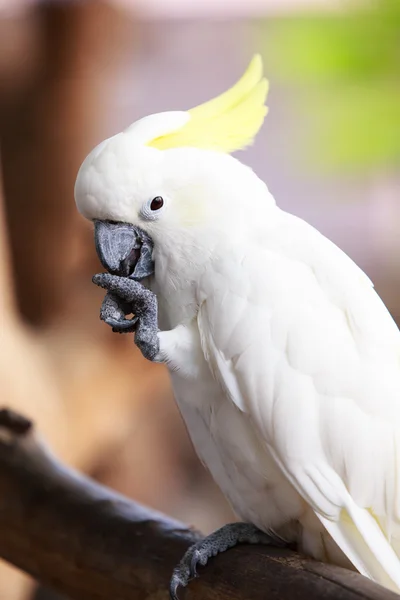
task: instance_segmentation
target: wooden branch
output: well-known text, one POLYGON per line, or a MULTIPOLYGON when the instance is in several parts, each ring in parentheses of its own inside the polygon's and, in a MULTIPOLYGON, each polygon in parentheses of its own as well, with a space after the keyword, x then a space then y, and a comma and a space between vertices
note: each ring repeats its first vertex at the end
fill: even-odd
MULTIPOLYGON (((196 539, 196 534, 179 523, 134 503, 64 466, 38 441, 30 421, 8 410, 1 410, 0 416, 0 556, 34 576, 46 584, 76 600, 160 600, 168 598, 167 588, 172 569, 188 546, 196 539)), ((184 600, 283 600, 291 598, 309 600, 395 600, 399 597, 355 573, 316 562, 291 552, 255 546, 240 546, 212 560, 181 595, 184 600)))

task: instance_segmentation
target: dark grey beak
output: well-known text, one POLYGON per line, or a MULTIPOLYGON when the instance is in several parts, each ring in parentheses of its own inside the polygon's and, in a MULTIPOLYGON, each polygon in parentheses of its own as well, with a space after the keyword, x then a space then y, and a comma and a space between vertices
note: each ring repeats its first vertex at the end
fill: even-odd
POLYGON ((154 272, 154 264, 152 258, 153 243, 151 239, 144 231, 139 228, 127 223, 119 223, 107 221, 96 220, 94 223, 95 227, 95 244, 97 253, 102 264, 107 271, 112 274, 137 280, 143 279, 154 272))

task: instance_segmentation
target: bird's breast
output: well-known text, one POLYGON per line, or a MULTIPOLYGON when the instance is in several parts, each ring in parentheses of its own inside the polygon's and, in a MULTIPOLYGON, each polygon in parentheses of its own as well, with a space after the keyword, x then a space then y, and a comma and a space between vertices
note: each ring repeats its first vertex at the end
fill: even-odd
POLYGON ((277 528, 297 516, 304 509, 298 495, 277 468, 267 448, 262 446, 246 416, 224 396, 218 384, 210 377, 207 381, 203 379, 195 382, 189 382, 176 373, 171 373, 172 382, 177 403, 197 454, 210 473, 240 519, 251 522, 265 530, 271 527, 277 528))

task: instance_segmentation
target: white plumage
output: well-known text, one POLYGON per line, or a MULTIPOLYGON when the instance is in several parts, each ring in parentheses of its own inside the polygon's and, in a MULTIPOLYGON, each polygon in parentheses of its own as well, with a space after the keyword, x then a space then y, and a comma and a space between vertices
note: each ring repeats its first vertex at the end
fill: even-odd
MULTIPOLYGON (((180 132, 169 150, 167 137, 176 119, 185 127, 182 113, 166 113, 164 131, 162 115, 115 136, 86 160, 77 178, 76 193, 78 208, 87 217, 129 222, 145 230, 154 240, 155 275, 149 283, 158 296, 161 328, 159 361, 168 363, 178 404, 197 451, 241 519, 299 541, 302 549, 316 558, 348 566, 351 562, 361 573, 400 593, 400 335, 397 327, 366 275, 338 248, 304 221, 280 210, 263 182, 249 169, 225 153, 204 148, 208 137, 202 135, 202 148, 185 147, 180 132), (160 194, 167 201, 160 218, 146 221, 141 210, 143 203, 160 194), (159 140, 152 148, 145 128, 159 140)), ((192 140, 197 127, 188 128, 192 140)))
MULTIPOLYGON (((243 293, 243 279, 230 275, 236 264, 225 259, 203 277, 198 321, 206 360, 228 399, 236 406, 262 448, 257 458, 257 469, 271 485, 265 496, 265 509, 259 508, 259 526, 277 528, 289 519, 298 518, 308 524, 311 509, 361 572, 395 589, 400 589, 400 562, 394 551, 400 547, 399 507, 400 361, 400 337, 397 327, 368 280, 350 259, 308 225, 289 215, 279 212, 276 225, 264 242, 238 253, 236 259, 245 273, 251 273, 248 289, 243 293), (274 485, 276 465, 293 487, 287 495, 286 486, 274 485), (277 494, 276 509, 282 516, 272 516, 270 501, 277 494), (212 286, 217 276, 225 280, 225 285, 212 286), (378 518, 383 532, 372 515, 378 518), (287 233, 280 236, 281 226, 287 233)), ((329 559, 317 533, 304 540, 305 549, 319 558, 329 559)), ((249 508, 235 505, 237 512, 245 518, 249 508)), ((225 413, 216 431, 227 422, 225 413)))
MULTIPOLYGON (((394 590, 400 591, 399 455, 400 427, 400 338, 398 329, 364 273, 340 250, 306 223, 275 208, 264 240, 240 238, 240 244, 214 248, 214 259, 200 278, 195 298, 200 308, 193 322, 182 330, 160 334, 162 353, 170 365, 176 397, 197 451, 239 516, 267 531, 272 529, 300 542, 302 549, 316 558, 348 566, 344 553, 361 573, 394 590), (331 542, 331 535, 344 554, 331 542)), ((169 313, 159 291, 161 306, 169 313)), ((175 293, 165 292, 171 301, 175 293)))

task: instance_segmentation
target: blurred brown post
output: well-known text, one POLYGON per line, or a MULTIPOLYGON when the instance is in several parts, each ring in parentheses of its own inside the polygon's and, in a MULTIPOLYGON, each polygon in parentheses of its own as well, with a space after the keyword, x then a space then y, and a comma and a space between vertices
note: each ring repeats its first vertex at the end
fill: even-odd
POLYGON ((0 313, 3 319, 14 317, 15 312, 13 287, 10 264, 10 256, 8 242, 8 237, 6 228, 4 208, 4 197, 2 192, 1 177, 1 171, 0 173, 0 313))
POLYGON ((32 47, 25 50, 34 54, 36 60, 30 61, 30 72, 16 90, 2 94, 0 101, 0 135, 7 216, 15 274, 18 303, 24 317, 34 325, 45 324, 64 311, 73 287, 72 277, 89 271, 87 264, 77 265, 81 248, 90 238, 88 228, 78 214, 74 205, 73 186, 79 165, 88 151, 106 135, 110 135, 106 122, 109 93, 104 93, 104 85, 110 85, 110 72, 117 69, 122 52, 126 53, 134 37, 132 22, 125 13, 120 13, 110 5, 96 0, 83 2, 51 2, 41 5, 31 18, 36 34, 33 38, 32 47))
MULTIPOLYGON (((93 145, 109 134, 105 117, 109 111, 109 94, 105 93, 112 71, 117 69, 123 53, 134 39, 132 21, 110 5, 96 0, 79 2, 66 1, 39 3, 25 12, 0 20, 0 149, 3 194, 0 201, 0 365, 1 395, 10 405, 35 417, 43 434, 54 443, 66 460, 85 467, 94 455, 101 452, 100 440, 107 446, 107 438, 118 425, 105 426, 109 402, 95 390, 88 390, 88 381, 96 378, 90 351, 86 349, 88 379, 81 378, 74 385, 62 375, 51 357, 52 347, 22 324, 16 306, 27 323, 41 327, 62 319, 82 280, 90 283, 90 275, 97 267, 90 229, 78 215, 74 204, 73 185, 79 164, 93 145), (92 429, 86 427, 85 414, 93 414, 93 403, 97 400, 97 425, 92 429)), ((0 561, 0 598, 7 600, 26 600, 31 579, 0 561)), ((123 388, 129 384, 126 380, 114 388, 117 420, 119 410, 131 410, 132 399, 123 388)), ((99 348, 98 369, 104 369, 107 357, 99 348)), ((61 339, 57 343, 68 348, 68 341, 61 339)), ((92 310, 91 328, 96 316, 92 310)))

